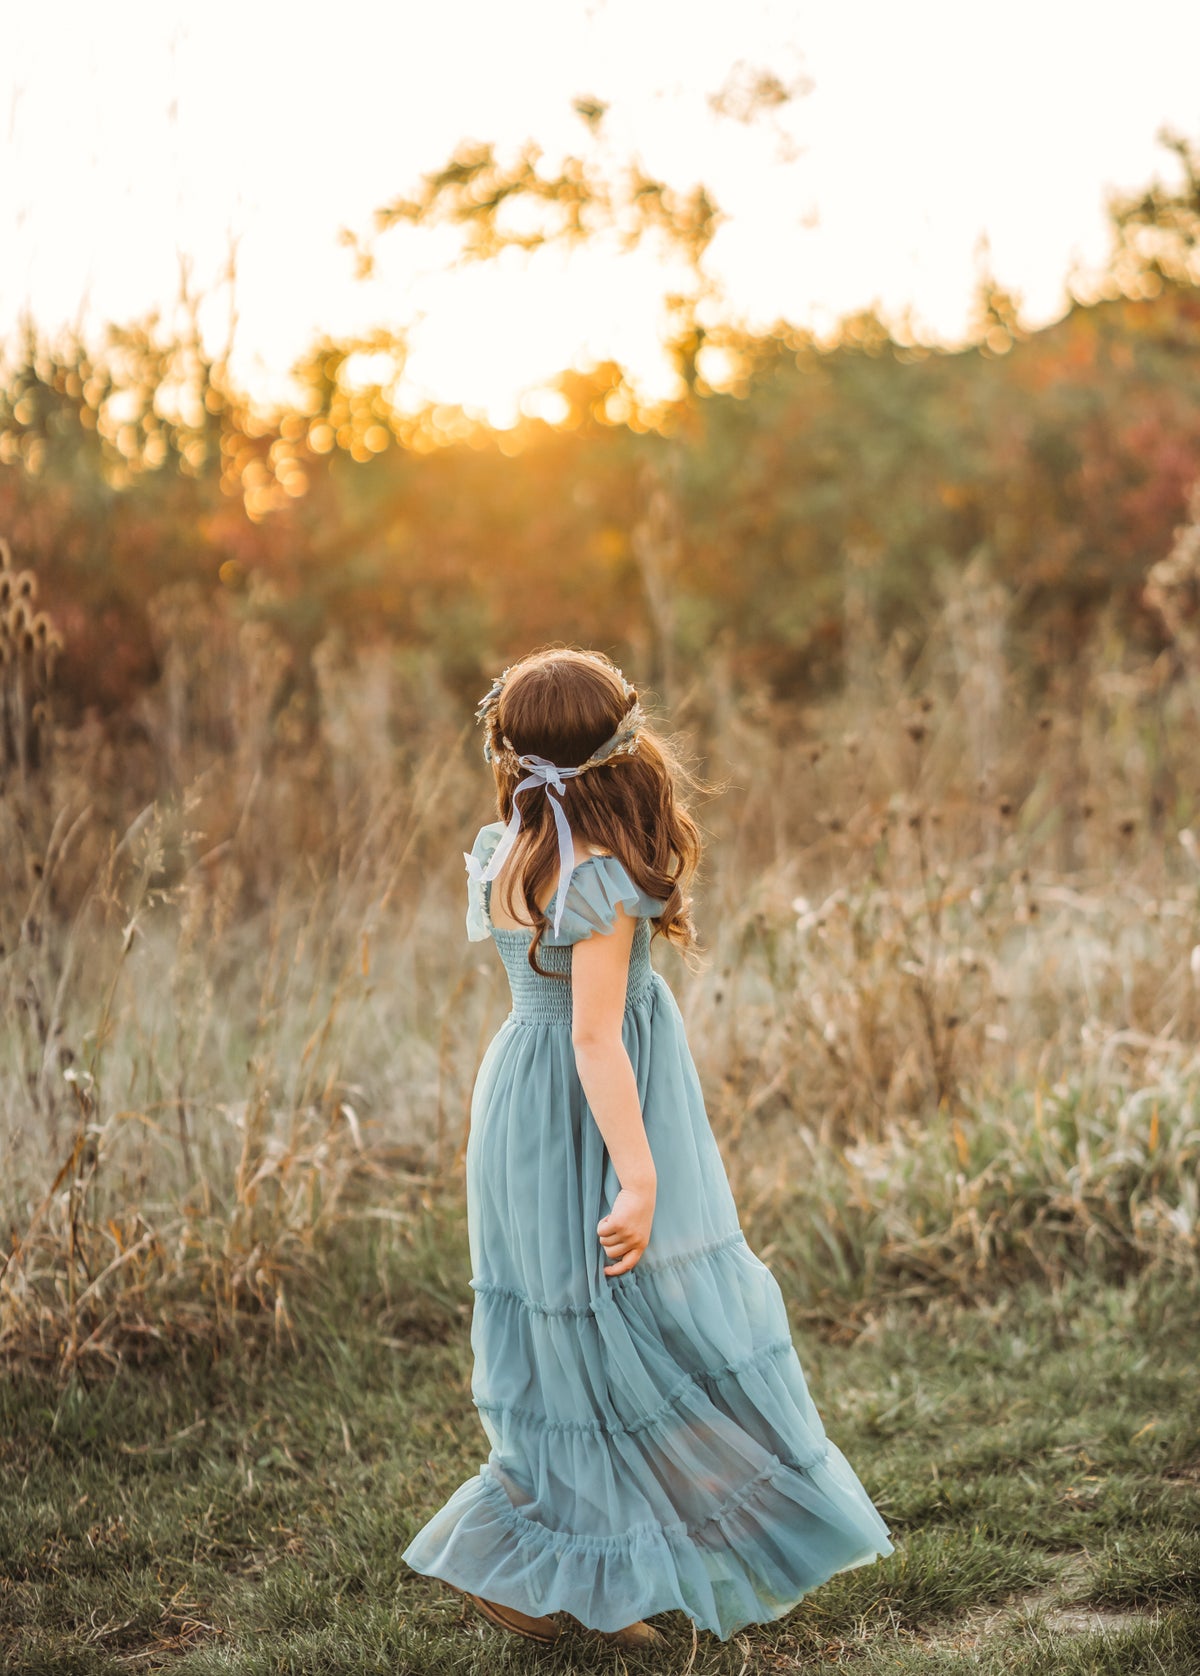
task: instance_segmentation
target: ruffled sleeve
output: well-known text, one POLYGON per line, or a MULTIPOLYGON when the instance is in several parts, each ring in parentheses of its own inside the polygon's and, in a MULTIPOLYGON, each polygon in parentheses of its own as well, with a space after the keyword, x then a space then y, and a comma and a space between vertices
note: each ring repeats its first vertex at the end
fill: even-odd
MULTIPOLYGON (((623 906, 630 915, 653 918, 661 913, 666 904, 649 896, 635 884, 621 861, 616 856, 592 856, 577 864, 571 875, 561 923, 557 936, 551 929, 543 937, 543 946, 566 946, 587 938, 595 932, 607 935, 613 931, 618 904, 623 906)), ((553 918, 554 898, 546 911, 553 918)))
MULTIPOLYGON (((467 936, 470 941, 486 941, 490 935, 485 909, 484 894, 486 887, 483 882, 474 879, 468 874, 467 880, 468 900, 466 919, 467 936)), ((471 853, 485 868, 504 830, 504 822, 496 821, 480 828, 473 843, 471 853)))

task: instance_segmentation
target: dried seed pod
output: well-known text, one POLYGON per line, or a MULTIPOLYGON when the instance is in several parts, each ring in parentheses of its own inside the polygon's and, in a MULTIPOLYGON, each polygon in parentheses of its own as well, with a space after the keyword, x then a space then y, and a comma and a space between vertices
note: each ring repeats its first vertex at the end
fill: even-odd
POLYGON ((33 569, 15 570, 9 544, 0 536, 0 702, 9 721, 0 733, 0 776, 16 765, 23 780, 42 766, 52 737, 53 716, 48 696, 56 659, 64 644, 48 612, 34 608, 39 585, 33 569))

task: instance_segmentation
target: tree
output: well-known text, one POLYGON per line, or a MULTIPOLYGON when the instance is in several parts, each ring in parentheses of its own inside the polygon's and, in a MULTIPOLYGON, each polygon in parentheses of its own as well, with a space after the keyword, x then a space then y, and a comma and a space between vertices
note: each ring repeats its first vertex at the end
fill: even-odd
POLYGON ((1115 234, 1115 247, 1110 261, 1114 275, 1126 290, 1137 294, 1145 274, 1153 275, 1158 281, 1186 285, 1200 284, 1200 142, 1194 142, 1164 126, 1155 138, 1176 154, 1182 166, 1183 184, 1173 188, 1156 179, 1146 189, 1130 195, 1110 194, 1108 207, 1115 234))

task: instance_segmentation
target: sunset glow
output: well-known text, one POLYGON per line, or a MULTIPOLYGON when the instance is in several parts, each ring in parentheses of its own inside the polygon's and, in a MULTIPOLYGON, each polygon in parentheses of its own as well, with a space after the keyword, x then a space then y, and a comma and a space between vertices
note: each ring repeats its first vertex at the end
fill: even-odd
POLYGON ((262 399, 289 393, 288 369, 314 338, 392 329, 409 341, 398 403, 450 402, 504 428, 559 369, 611 356, 626 365, 650 401, 671 395, 674 375, 660 352, 662 295, 674 283, 649 252, 507 252, 495 264, 453 272, 455 233, 398 229, 379 239, 376 275, 359 281, 343 233, 368 234, 375 211, 446 161, 463 139, 490 140, 506 155, 534 140, 550 165, 589 140, 571 101, 584 94, 605 101, 612 162, 632 159, 682 189, 704 180, 726 216, 705 259, 733 314, 757 329, 781 318, 827 332, 844 313, 874 305, 927 341, 962 341, 982 264, 1019 295, 1031 325, 1063 313, 1068 272, 1097 266, 1106 254, 1105 188, 1140 183, 1167 166, 1155 136, 1160 125, 1194 126, 1200 11, 1177 0, 1148 0, 1134 34, 1104 27, 1105 6, 1016 4, 1001 33, 986 12, 934 0, 908 7, 749 4, 715 13, 698 32, 691 9, 674 2, 646 10, 624 0, 575 8, 529 0, 500 10, 475 2, 445 13, 376 4, 344 9, 314 32, 265 8, 129 6, 115 14, 76 6, 66 57, 61 7, 28 14, 8 32, 0 203, 7 256, 0 273, 0 332, 10 337, 25 310, 45 325, 129 320, 155 307, 169 321, 185 265, 193 288, 207 293, 200 322, 214 352, 230 334, 229 250, 238 261, 232 367, 262 399), (769 69, 793 97, 739 121, 750 68, 769 69))

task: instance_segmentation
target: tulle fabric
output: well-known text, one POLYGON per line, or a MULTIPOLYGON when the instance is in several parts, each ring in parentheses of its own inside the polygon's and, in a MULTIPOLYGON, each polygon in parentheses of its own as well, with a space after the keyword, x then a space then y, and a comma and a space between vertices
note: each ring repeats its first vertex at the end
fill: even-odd
MULTIPOLYGON (((490 925, 487 886, 469 887, 468 934, 494 937, 508 973, 514 1007, 485 1051, 473 1094, 467 1157, 467 1210, 474 1299, 472 1395, 490 1447, 487 1461, 418 1532, 402 1556, 415 1569, 534 1615, 564 1610, 589 1627, 608 1631, 672 1608, 724 1640, 748 1623, 777 1619, 828 1576, 893 1552, 886 1525, 844 1456, 826 1435, 795 1354, 780 1286, 745 1241, 673 993, 649 961, 649 921, 663 906, 637 889, 617 857, 594 857, 575 866, 558 938, 541 944, 541 965, 569 973, 572 943, 611 930, 618 901, 637 918, 622 1028, 659 1180, 650 1245, 633 1271, 609 1279, 595 1230, 620 1188, 578 1078, 570 1035, 570 985, 530 971, 527 934, 490 925)), ((473 851, 485 864, 503 828, 499 821, 480 830, 473 851)))

